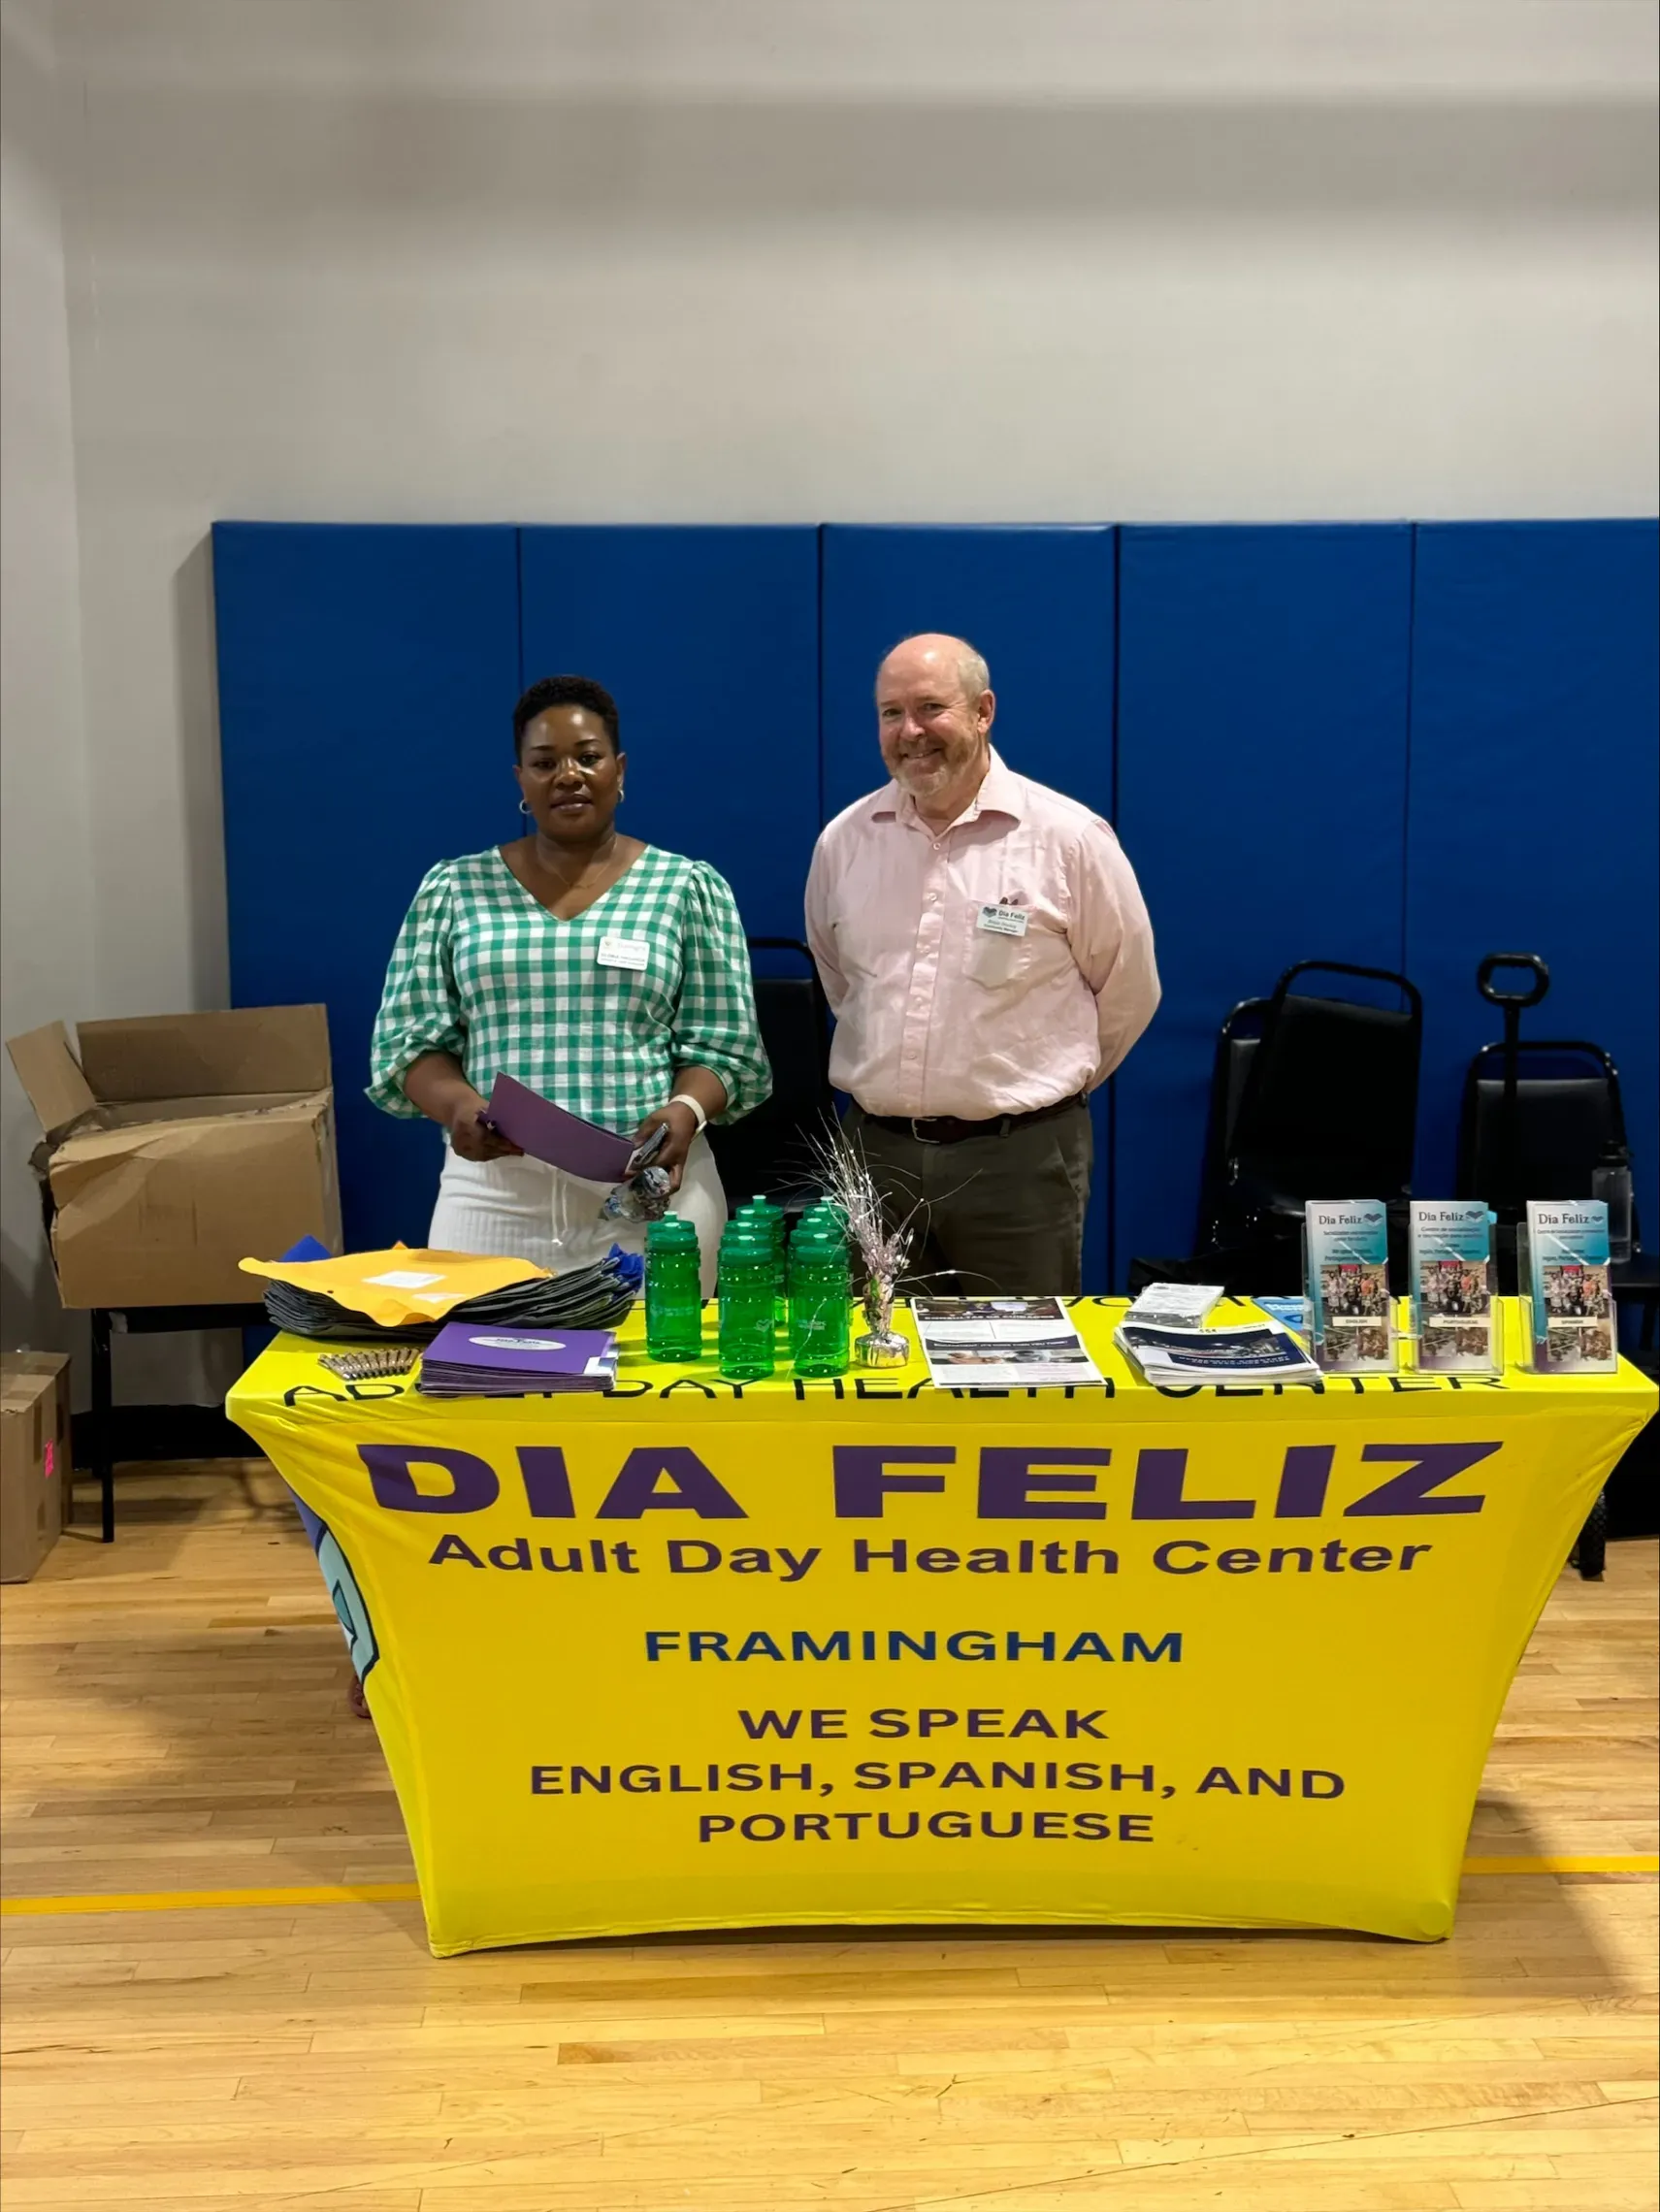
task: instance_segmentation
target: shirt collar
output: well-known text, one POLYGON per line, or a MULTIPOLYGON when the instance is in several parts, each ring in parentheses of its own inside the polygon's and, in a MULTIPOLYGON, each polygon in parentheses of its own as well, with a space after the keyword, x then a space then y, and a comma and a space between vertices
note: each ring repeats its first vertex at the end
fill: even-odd
MULTIPOLYGON (((975 821, 984 812, 999 813, 1019 822, 1025 818, 1024 781, 1005 764, 994 748, 991 749, 989 768, 973 800, 952 828, 975 821)), ((906 827, 923 827, 912 797, 892 779, 884 791, 877 795, 872 818, 894 817, 906 827)))

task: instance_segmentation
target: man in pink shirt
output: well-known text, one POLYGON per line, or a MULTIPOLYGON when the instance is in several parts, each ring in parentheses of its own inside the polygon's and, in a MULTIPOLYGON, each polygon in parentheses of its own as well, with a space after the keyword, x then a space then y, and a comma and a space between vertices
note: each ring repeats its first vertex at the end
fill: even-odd
POLYGON ((1010 770, 989 742, 995 705, 985 661, 962 639, 927 634, 903 640, 880 666, 876 687, 879 745, 893 781, 830 823, 817 843, 806 891, 806 930, 836 1022, 830 1078, 856 1101, 846 1120, 896 1213, 921 1205, 915 1273, 957 1275, 935 1288, 968 1294, 1077 1293, 1093 1146, 1087 1095, 1119 1065, 1150 1021, 1160 997, 1150 923, 1135 878, 1110 826, 1084 806, 1010 770))

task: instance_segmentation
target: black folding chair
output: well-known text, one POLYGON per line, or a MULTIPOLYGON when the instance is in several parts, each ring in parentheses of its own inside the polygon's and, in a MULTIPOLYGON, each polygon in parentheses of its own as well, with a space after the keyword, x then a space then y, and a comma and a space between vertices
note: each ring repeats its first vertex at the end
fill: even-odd
POLYGON ((1626 1148, 1626 1127, 1618 1073, 1607 1051, 1583 1039, 1520 1039, 1520 1011, 1541 1002, 1549 988, 1549 970, 1538 955, 1488 955, 1478 969, 1478 989, 1505 1016, 1505 1039, 1479 1049, 1467 1069, 1459 1122, 1457 1189, 1459 1197, 1484 1197, 1504 1223, 1518 1221, 1527 1200, 1568 1201, 1589 1197, 1593 1171, 1611 1150, 1626 1148), (1493 978, 1506 968, 1529 970, 1535 980, 1526 991, 1506 991, 1493 978))
POLYGON ((1466 1074, 1459 1127, 1457 1195, 1484 1197, 1503 1222, 1515 1223, 1527 1200, 1569 1201, 1590 1196, 1593 1170, 1611 1149, 1626 1147, 1626 1128, 1617 1068, 1603 1048, 1581 1039, 1526 1040, 1510 1047, 1494 1044, 1480 1048, 1466 1074))
POLYGON ((1391 1204, 1391 1243, 1404 1243, 1405 1208, 1410 1192, 1422 1026, 1421 997, 1410 980, 1393 972, 1336 961, 1308 960, 1285 971, 1270 997, 1241 1000, 1221 1026, 1214 1062, 1194 1252, 1189 1259, 1133 1258, 1128 1271, 1131 1292, 1155 1280, 1220 1282, 1229 1292, 1295 1293, 1301 1283, 1301 1220, 1308 1199, 1380 1197, 1391 1204), (1383 985, 1403 1003, 1393 1008, 1292 989, 1299 979, 1312 975, 1355 978, 1383 985))
POLYGON ((753 937, 748 940, 751 954, 797 954, 805 971, 792 976, 756 971, 753 980, 760 1029, 771 1064, 773 1087, 769 1099, 739 1122, 708 1130, 709 1140, 730 1206, 765 1194, 793 1211, 811 1201, 811 1141, 833 1117, 833 1095, 829 1077, 830 1015, 808 946, 792 938, 753 937))
POLYGON ((1410 1195, 1422 1029, 1421 995, 1397 972, 1312 960, 1285 971, 1268 1001, 1243 1001, 1222 1027, 1213 1080, 1210 1166, 1195 1256, 1227 1255, 1230 1277, 1255 1269, 1260 1287, 1295 1288, 1303 1210, 1309 1200, 1370 1196, 1403 1208, 1410 1195), (1404 1002, 1395 1008, 1294 989, 1300 978, 1350 976, 1386 986, 1404 1002))

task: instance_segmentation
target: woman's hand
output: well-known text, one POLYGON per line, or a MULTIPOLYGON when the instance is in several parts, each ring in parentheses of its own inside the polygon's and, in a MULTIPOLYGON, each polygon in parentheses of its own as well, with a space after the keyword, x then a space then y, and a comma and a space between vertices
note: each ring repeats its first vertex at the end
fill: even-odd
POLYGON ((691 1145, 699 1130, 697 1117, 690 1107, 680 1102, 671 1101, 643 1119, 634 1134, 636 1147, 644 1146, 660 1126, 667 1130, 664 1140, 647 1164, 664 1169, 668 1174, 670 1192, 680 1188, 683 1169, 691 1145))
POLYGON ((472 1161, 486 1161, 505 1156, 522 1156, 521 1149, 484 1123, 485 1100, 474 1090, 469 1090, 466 1095, 457 1097, 451 1108, 447 1124, 452 1150, 460 1157, 472 1161))
POLYGON ((421 1113, 446 1130, 455 1155, 471 1161, 486 1161, 505 1156, 521 1155, 521 1149, 483 1124, 481 1119, 487 1104, 475 1088, 471 1085, 458 1061, 448 1053, 435 1052, 420 1056, 403 1074, 404 1094, 421 1113))

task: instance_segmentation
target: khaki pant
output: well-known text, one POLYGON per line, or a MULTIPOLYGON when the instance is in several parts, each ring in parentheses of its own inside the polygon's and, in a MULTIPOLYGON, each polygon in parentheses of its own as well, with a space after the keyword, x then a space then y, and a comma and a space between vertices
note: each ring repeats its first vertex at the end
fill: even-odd
POLYGON ((1092 1160, 1092 1126, 1088 1106, 1078 1104, 1040 1122, 949 1145, 932 1144, 873 1124, 857 1105, 850 1106, 843 1127, 862 1147, 891 1215, 900 1220, 914 1211, 912 1251, 905 1289, 918 1295, 1029 1295, 1081 1293, 1082 1240, 1092 1160))

